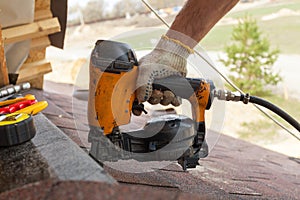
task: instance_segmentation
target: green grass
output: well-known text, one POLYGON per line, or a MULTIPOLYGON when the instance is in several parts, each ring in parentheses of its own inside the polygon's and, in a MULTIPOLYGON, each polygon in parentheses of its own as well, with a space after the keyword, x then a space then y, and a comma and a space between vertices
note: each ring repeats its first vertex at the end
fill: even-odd
MULTIPOLYGON (((260 21, 261 17, 270 14, 275 13, 284 8, 296 11, 300 11, 300 0, 293 0, 289 1, 278 1, 278 4, 270 4, 264 5, 260 7, 250 8, 251 9, 235 12, 231 12, 224 17, 237 18, 244 17, 247 13, 256 18, 261 31, 263 32, 263 35, 267 37, 270 41, 271 47, 275 48, 279 48, 280 52, 284 54, 300 54, 300 42, 299 38, 300 34, 300 17, 298 16, 282 17, 267 21, 260 21)), ((232 31, 234 25, 218 25, 213 28, 200 43, 201 46, 208 51, 223 51, 226 44, 230 42, 232 31)), ((124 37, 118 41, 129 43, 133 48, 138 49, 144 49, 153 46, 150 39, 157 39, 166 31, 163 29, 151 29, 148 31, 141 31, 141 34, 131 35, 124 37)))
POLYGON ((246 122, 241 124, 242 129, 239 131, 237 133, 239 137, 240 138, 245 140, 248 141, 255 142, 253 143, 264 141, 264 143, 272 142, 276 141, 277 131, 279 129, 277 125, 267 120, 257 120, 259 121, 250 122, 246 122))
POLYGON ((266 15, 267 15, 278 12, 279 11, 284 8, 290 9, 291 10, 296 11, 300 10, 300 1, 298 0, 299 1, 285 2, 280 3, 282 4, 276 5, 278 4, 272 5, 264 5, 261 7, 259 7, 251 8, 245 11, 231 12, 227 15, 225 16, 227 17, 236 18, 240 18, 242 17, 247 13, 254 16, 254 17, 258 19, 266 15))
POLYGON ((300 16, 293 16, 289 17, 283 17, 268 21, 263 21, 258 22, 258 24, 261 30, 264 34, 269 39, 273 47, 278 47, 281 52, 281 53, 290 54, 300 54, 300 39, 299 41, 300 33, 300 16))
MULTIPOLYGON (((300 42, 299 38, 300 34, 300 16, 294 16, 282 17, 267 21, 262 21, 261 18, 266 15, 271 15, 269 14, 275 13, 284 8, 296 11, 300 11, 300 0, 288 1, 290 2, 283 1, 279 1, 279 4, 271 5, 263 5, 262 7, 258 7, 236 12, 231 12, 224 17, 237 18, 243 18, 247 13, 257 20, 260 29, 263 33, 270 41, 272 47, 276 48, 278 47, 281 53, 288 54, 300 54, 300 42)), ((224 46, 230 42, 232 31, 234 25, 218 25, 213 28, 200 43, 203 48, 209 51, 224 51, 224 46)))
POLYGON ((118 41, 130 44, 130 46, 136 50, 145 49, 150 48, 148 47, 153 47, 152 41, 157 40, 159 39, 161 35, 165 33, 165 31, 164 29, 160 29, 156 28, 158 29, 143 29, 136 31, 140 33, 138 33, 132 32, 134 33, 130 34, 118 39, 118 41))
POLYGON ((227 42, 228 43, 230 41, 232 30, 233 30, 233 26, 215 26, 205 37, 200 43, 201 46, 205 49, 211 51, 219 51, 223 50, 227 42))
MULTIPOLYGON (((300 42, 299 38, 300 34, 300 16, 292 16, 290 17, 283 17, 268 21, 258 21, 258 25, 264 36, 268 38, 271 44, 271 47, 276 48, 278 47, 281 53, 288 54, 300 54, 300 42)), ((223 51, 226 44, 230 43, 233 26, 235 25, 224 25, 222 26, 215 26, 206 36, 200 43, 203 48, 209 51, 223 51)))
MULTIPOLYGON (((276 4, 275 6, 270 5, 269 7, 265 5, 261 7, 249 9, 245 11, 234 12, 229 13, 226 17, 237 18, 244 17, 246 13, 250 13, 252 17, 256 18, 261 31, 263 32, 263 36, 266 36, 270 41, 271 47, 275 48, 279 48, 280 52, 284 54, 300 54, 300 42, 299 38, 300 34, 300 17, 298 16, 282 17, 267 21, 260 21, 261 17, 267 15, 277 12, 282 8, 286 8, 297 11, 300 10, 300 0, 288 1, 290 2, 283 1, 279 1, 280 4, 276 4)), ((218 25, 213 28, 200 43, 201 46, 208 51, 223 51, 226 44, 230 42, 232 31, 234 25, 218 25)), ((163 29, 154 29, 149 31, 145 31, 140 34, 132 35, 127 36, 120 40, 120 41, 129 43, 133 48, 138 49, 143 49, 154 46, 151 43, 151 39, 157 39, 166 31, 163 29)))

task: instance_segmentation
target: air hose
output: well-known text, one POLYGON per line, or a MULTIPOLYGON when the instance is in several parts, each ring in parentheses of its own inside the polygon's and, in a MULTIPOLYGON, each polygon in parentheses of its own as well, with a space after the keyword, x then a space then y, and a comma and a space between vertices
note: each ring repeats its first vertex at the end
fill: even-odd
POLYGON ((219 90, 214 92, 214 96, 218 98, 219 100, 234 101, 241 101, 245 103, 246 104, 250 103, 248 102, 262 106, 270 110, 275 113, 300 132, 300 124, 292 117, 287 113, 275 105, 259 97, 253 96, 248 95, 250 94, 242 94, 239 92, 232 92, 225 90, 219 90))
POLYGON ((293 118, 287 113, 275 105, 261 98, 254 96, 250 96, 249 102, 252 103, 262 106, 272 111, 278 115, 282 118, 292 126, 300 132, 300 124, 293 118))

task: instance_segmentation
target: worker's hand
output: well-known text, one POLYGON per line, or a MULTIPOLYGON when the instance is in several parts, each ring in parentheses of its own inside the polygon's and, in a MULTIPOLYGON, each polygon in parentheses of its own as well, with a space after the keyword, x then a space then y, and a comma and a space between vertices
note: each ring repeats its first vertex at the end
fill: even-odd
POLYGON ((152 84, 155 79, 161 79, 169 76, 174 75, 186 76, 187 72, 187 59, 191 52, 189 48, 184 47, 181 43, 168 38, 163 36, 158 43, 154 50, 147 55, 143 57, 139 60, 139 73, 137 81, 137 97, 140 103, 141 102, 149 101, 149 103, 154 104, 160 103, 163 105, 167 105, 171 103, 176 106, 181 104, 180 98, 175 96, 172 92, 168 91, 162 92, 156 90, 152 92, 152 84))

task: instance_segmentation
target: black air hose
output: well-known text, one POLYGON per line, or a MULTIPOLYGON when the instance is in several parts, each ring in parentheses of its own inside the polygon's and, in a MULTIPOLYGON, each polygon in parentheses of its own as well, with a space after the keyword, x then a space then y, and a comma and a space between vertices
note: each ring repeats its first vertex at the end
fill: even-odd
MULTIPOLYGON (((300 124, 293 118, 287 113, 278 107, 271 103, 261 98, 254 96, 250 96, 249 102, 256 104, 257 104, 266 108, 272 111, 281 117, 292 126, 298 130, 300 133, 300 124)), ((243 99, 242 97, 241 99, 243 99)))

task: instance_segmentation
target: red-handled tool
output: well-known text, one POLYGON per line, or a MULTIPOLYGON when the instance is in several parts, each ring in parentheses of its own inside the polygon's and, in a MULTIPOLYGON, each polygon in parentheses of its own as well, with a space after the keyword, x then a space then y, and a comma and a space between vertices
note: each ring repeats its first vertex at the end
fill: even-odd
POLYGON ((0 101, 0 107, 6 106, 19 102, 26 100, 34 100, 35 98, 35 96, 31 94, 28 94, 23 97, 18 97, 16 98, 3 101, 0 101))
POLYGON ((16 103, 0 108, 0 114, 7 114, 15 112, 21 109, 23 109, 27 107, 36 103, 37 103, 37 100, 33 99, 35 100, 26 100, 16 103))

